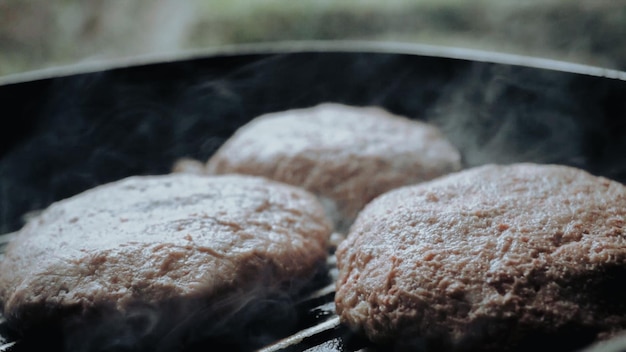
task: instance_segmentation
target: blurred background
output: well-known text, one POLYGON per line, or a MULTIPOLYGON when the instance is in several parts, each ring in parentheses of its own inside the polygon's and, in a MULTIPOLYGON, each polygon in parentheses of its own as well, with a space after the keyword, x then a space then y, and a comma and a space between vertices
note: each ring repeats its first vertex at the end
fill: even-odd
POLYGON ((295 1, 273 0, 240 1, 226 0, 133 0, 38 1, 22 0, 0 0, 0 76, 55 66, 185 50, 218 47, 222 45, 293 40, 379 40, 401 42, 413 42, 488 50, 563 60, 615 69, 626 70, 626 0, 588 0, 584 1, 562 0, 423 0, 419 1, 399 0, 380 1, 376 0, 301 0, 295 1))

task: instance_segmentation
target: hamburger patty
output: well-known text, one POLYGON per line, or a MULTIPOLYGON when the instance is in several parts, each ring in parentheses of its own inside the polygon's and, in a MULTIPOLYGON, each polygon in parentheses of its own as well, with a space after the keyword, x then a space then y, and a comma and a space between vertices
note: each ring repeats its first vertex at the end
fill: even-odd
POLYGON ((460 169, 460 154, 435 127, 425 123, 393 115, 379 108, 369 107, 354 107, 331 103, 327 103, 310 108, 292 110, 260 116, 238 130, 207 162, 207 171, 214 174, 237 173, 257 175, 305 188, 320 197, 339 230, 346 230, 362 207, 377 195, 399 186, 421 182, 460 169))
POLYGON ((526 350, 530 348, 553 346, 555 350, 564 351, 582 346, 626 327, 626 301, 623 297, 626 287, 626 186, 572 167, 523 163, 505 166, 487 165, 451 174, 432 181, 391 191, 375 199, 360 213, 347 237, 336 252, 339 271, 336 299, 337 311, 344 323, 363 332, 371 339, 382 343, 394 340, 412 348, 419 344, 427 350, 441 348, 448 350, 526 350))
POLYGON ((79 332, 99 334, 111 328, 111 341, 122 339, 129 330, 139 330, 123 344, 132 346, 144 344, 152 350, 179 343, 177 332, 186 333, 194 320, 203 332, 197 334, 212 334, 211 329, 226 331, 241 323, 227 320, 240 311, 254 313, 256 303, 275 297, 295 295, 322 267, 327 256, 327 242, 332 228, 318 199, 302 189, 253 176, 200 176, 184 174, 137 176, 98 187, 52 205, 25 226, 10 244, 0 265, 0 297, 4 314, 10 325, 24 332, 57 326, 77 334, 75 343, 83 344, 87 338, 79 332))

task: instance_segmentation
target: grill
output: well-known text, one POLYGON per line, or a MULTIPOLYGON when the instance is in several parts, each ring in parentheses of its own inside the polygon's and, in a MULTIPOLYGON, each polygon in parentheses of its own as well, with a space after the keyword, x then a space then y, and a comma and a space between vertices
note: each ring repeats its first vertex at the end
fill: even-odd
MULTIPOLYGON (((24 215, 94 186, 130 175, 167 173, 178 158, 184 157, 205 160, 240 126, 256 116, 270 112, 310 106, 324 102, 382 106, 391 112, 436 124, 462 152, 464 166, 523 161, 572 165, 626 184, 626 73, 536 58, 428 46, 363 42, 314 42, 230 47, 214 52, 183 53, 173 57, 141 58, 123 62, 75 66, 6 77, 0 79, 0 104, 14 118, 15 128, 0 130, 0 227, 2 250, 14 231, 22 227, 24 215)), ((329 275, 296 303, 300 321, 290 333, 263 347, 260 351, 336 351, 381 350, 340 324, 333 307, 335 259, 331 254, 328 264, 329 275)), ((27 351, 28 342, 14 339, 3 319, 0 325, 0 351, 27 351)))

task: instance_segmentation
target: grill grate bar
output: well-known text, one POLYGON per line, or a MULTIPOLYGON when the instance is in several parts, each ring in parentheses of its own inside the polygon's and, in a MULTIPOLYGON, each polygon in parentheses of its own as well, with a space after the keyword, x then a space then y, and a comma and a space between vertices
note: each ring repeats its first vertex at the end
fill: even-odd
POLYGON ((18 342, 14 341, 13 342, 5 343, 1 345, 0 346, 0 352, 6 352, 10 351, 10 349, 18 342))
POLYGON ((321 298, 327 295, 334 294, 335 290, 335 283, 332 283, 324 287, 313 292, 306 296, 297 303, 300 303, 305 302, 321 298))
POLYGON ((275 352, 283 350, 289 348, 291 348, 300 343, 306 338, 311 337, 336 328, 340 326, 340 321, 338 316, 335 316, 330 319, 309 328, 302 330, 297 333, 293 335, 283 339, 271 345, 258 350, 258 352, 275 352))

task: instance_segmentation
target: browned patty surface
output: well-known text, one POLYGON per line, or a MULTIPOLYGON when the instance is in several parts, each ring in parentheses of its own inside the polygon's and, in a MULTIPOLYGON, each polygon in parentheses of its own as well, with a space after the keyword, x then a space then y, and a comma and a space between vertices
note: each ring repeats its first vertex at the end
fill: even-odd
POLYGON ((158 176, 138 176, 101 186, 52 205, 23 228, 8 248, 0 266, 0 295, 4 315, 12 325, 27 329, 34 325, 68 321, 68 317, 80 319, 100 311, 124 317, 148 310, 153 313, 143 316, 150 324, 162 326, 162 331, 182 325, 196 314, 210 314, 209 321, 220 322, 221 316, 240 309, 250 302, 277 293, 294 294, 307 283, 325 261, 331 227, 317 198, 302 189, 253 176, 198 176, 184 173, 158 176))
POLYGON ((307 189, 320 197, 340 229, 346 229, 361 208, 374 197, 395 187, 425 181, 460 168, 460 154, 443 136, 435 126, 395 115, 376 107, 356 107, 333 103, 326 103, 313 107, 268 114, 255 119, 238 130, 208 161, 207 168, 210 173, 239 173, 263 176, 307 189))
POLYGON ((559 349, 586 343, 626 327, 626 232, 626 186, 571 167, 550 165, 516 164, 507 166, 490 165, 469 169, 418 185, 405 187, 386 193, 367 205, 357 218, 347 238, 336 251, 340 276, 337 283, 336 305, 342 321, 377 341, 418 341, 424 346, 444 346, 446 350, 521 350, 550 336, 559 349))

